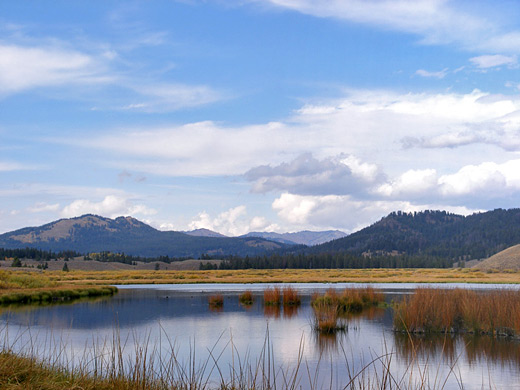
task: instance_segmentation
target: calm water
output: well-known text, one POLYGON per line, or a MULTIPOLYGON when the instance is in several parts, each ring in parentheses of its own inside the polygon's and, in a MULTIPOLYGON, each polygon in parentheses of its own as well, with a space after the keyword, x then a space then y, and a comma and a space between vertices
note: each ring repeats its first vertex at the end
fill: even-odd
MULTIPOLYGON (((296 309, 275 309, 262 307, 261 292, 270 285, 260 284, 245 285, 177 285, 121 286, 119 294, 112 298, 66 305, 12 309, 5 310, 1 315, 3 339, 15 350, 31 350, 37 356, 58 355, 60 360, 67 363, 90 360, 95 355, 107 354, 114 339, 123 346, 125 356, 133 357, 139 348, 148 346, 148 351, 157 361, 174 351, 178 359, 187 363, 192 356, 199 366, 208 361, 216 361, 226 377, 230 367, 242 364, 257 365, 268 345, 276 368, 288 372, 296 367, 301 358, 300 384, 302 388, 309 388, 309 372, 320 388, 341 388, 347 383, 348 371, 357 372, 366 364, 382 355, 391 360, 392 370, 396 377, 410 377, 404 373, 412 363, 415 379, 420 380, 420 372, 427 366, 429 384, 440 389, 446 379, 445 389, 459 389, 462 382, 465 389, 518 389, 520 382, 520 346, 518 342, 482 337, 447 337, 411 338, 392 332, 392 309, 374 309, 349 320, 349 331, 334 336, 322 337, 312 329, 312 311, 309 298, 313 292, 326 290, 330 285, 304 284, 292 285, 302 292, 302 305, 296 309), (245 307, 238 303, 238 293, 247 289, 252 290, 257 298, 251 307, 245 307), (223 310, 209 310, 207 297, 216 292, 224 294, 223 310)), ((411 292, 415 285, 409 284, 376 285, 384 291, 388 302, 401 299, 403 295, 411 292)), ((519 288, 516 286, 462 285, 467 288, 519 288)), ((372 369, 381 369, 381 361, 377 359, 372 369)), ((218 373, 215 369, 210 376, 218 381, 218 373)), ((343 289, 347 284, 334 284, 334 288, 343 289)))

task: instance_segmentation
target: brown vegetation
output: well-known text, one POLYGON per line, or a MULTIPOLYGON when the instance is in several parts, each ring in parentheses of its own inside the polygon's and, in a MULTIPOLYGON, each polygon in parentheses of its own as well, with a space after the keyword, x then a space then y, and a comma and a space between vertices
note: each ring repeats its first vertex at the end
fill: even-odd
POLYGON ((216 295, 211 295, 208 299, 208 301, 210 308, 219 308, 223 307, 224 304, 224 300, 223 295, 219 294, 214 294, 216 295))
POLYGON ((254 298, 253 294, 250 290, 246 290, 241 294, 239 296, 239 302, 244 305, 248 306, 253 304, 254 300, 254 298))
POLYGON ((418 288, 411 296, 406 298, 395 307, 394 325, 397 330, 415 333, 437 332, 446 333, 470 333, 511 336, 520 334, 520 291, 506 290, 500 290, 480 292, 464 289, 445 290, 428 288, 418 288))
POLYGON ((263 296, 264 294, 264 305, 267 306, 279 306, 281 303, 281 296, 282 298, 281 289, 279 287, 275 287, 264 290, 263 296))
POLYGON ((289 286, 283 288, 283 305, 286 306, 297 306, 301 304, 301 298, 299 292, 293 288, 289 286))

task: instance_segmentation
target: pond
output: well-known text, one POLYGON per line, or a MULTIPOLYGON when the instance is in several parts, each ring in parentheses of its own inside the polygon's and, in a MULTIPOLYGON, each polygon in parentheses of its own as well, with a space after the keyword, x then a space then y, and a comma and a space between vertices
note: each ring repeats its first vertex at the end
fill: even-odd
MULTIPOLYGON (((4 344, 16 351, 29 351, 36 356, 66 365, 92 366, 114 362, 114 349, 121 351, 121 360, 132 363, 139 356, 148 358, 156 368, 164 368, 165 362, 174 358, 179 367, 209 381, 211 387, 217 387, 220 380, 235 377, 241 372, 260 372, 270 381, 277 382, 280 387, 311 389, 343 388, 354 375, 369 388, 368 381, 382 381, 386 365, 390 365, 392 380, 404 388, 417 388, 409 384, 424 384, 425 388, 442 389, 517 389, 520 382, 520 345, 517 341, 486 336, 459 336, 417 337, 393 332, 393 312, 391 308, 374 308, 348 319, 348 330, 331 335, 323 335, 313 329, 313 313, 310 303, 312 293, 332 288, 340 290, 357 285, 347 284, 293 284, 303 297, 300 307, 271 307, 263 305, 262 291, 274 285, 256 284, 240 285, 151 285, 119 286, 120 292, 112 298, 81 302, 76 304, 4 309, 0 317, 4 344), (256 299, 251 306, 239 304, 238 294, 251 289, 256 299), (209 295, 221 293, 225 299, 222 308, 211 309, 208 304, 209 295), (294 383, 288 383, 288 378, 297 378, 294 383)), ((386 302, 397 301, 414 290, 414 284, 377 284, 371 285, 384 291, 386 302)), ((519 286, 473 285, 457 285, 465 288, 481 289, 514 288, 519 286)), ((444 288, 452 288, 456 285, 440 285, 444 288)), ((128 371, 132 364, 125 363, 128 371)))

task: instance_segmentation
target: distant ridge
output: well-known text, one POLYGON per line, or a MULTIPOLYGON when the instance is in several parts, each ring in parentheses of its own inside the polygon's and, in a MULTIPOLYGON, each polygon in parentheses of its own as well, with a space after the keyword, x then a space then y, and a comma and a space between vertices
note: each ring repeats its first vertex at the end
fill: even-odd
POLYGON ((508 269, 515 270, 520 270, 520 245, 514 245, 488 258, 474 266, 474 268, 485 270, 497 269, 498 270, 504 270, 508 269))
POLYGON ((191 236, 204 237, 229 237, 214 231, 204 228, 199 228, 201 229, 197 229, 190 231, 184 231, 183 233, 187 234, 191 236))
POLYGON ((28 227, 0 235, 0 247, 14 249, 28 247, 56 251, 73 250, 80 253, 87 253, 107 251, 137 256, 150 257, 166 256, 175 257, 190 257, 197 258, 204 254, 213 256, 237 255, 242 256, 263 254, 288 247, 286 245, 259 238, 239 238, 194 236, 179 232, 171 231, 160 231, 132 217, 119 217, 114 219, 88 214, 80 217, 59 220, 37 227, 28 227))
POLYGON ((240 237, 259 237, 286 244, 293 245, 295 244, 311 246, 321 244, 329 241, 347 236, 347 234, 338 230, 331 230, 327 231, 303 231, 291 233, 260 232, 251 232, 240 237))

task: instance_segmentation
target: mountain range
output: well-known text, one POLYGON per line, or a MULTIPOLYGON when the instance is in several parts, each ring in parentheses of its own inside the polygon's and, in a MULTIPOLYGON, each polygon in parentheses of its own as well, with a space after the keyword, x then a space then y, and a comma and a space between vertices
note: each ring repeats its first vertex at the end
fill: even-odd
POLYGON ((271 233, 253 233, 240 237, 226 237, 206 229, 200 229, 190 232, 160 231, 131 217, 121 217, 113 219, 92 215, 60 220, 38 227, 29 227, 0 235, 0 248, 35 248, 54 251, 72 250, 82 253, 107 251, 145 257, 169 256, 174 257, 199 257, 206 255, 217 257, 230 255, 237 256, 289 255, 344 254, 362 258, 397 256, 420 259, 442 259, 455 261, 487 258, 509 247, 520 244, 520 209, 496 210, 464 216, 443 211, 403 212, 393 212, 370 226, 350 235, 312 246, 292 245, 305 237, 308 242, 344 234, 336 231, 322 232, 305 232, 281 234, 271 233))
POLYGON ((55 221, 39 227, 28 227, 0 235, 0 247, 13 249, 27 247, 55 251, 73 250, 80 253, 87 253, 107 251, 135 256, 152 257, 164 256, 177 257, 192 257, 197 258, 204 254, 212 256, 221 256, 232 255, 245 256, 258 255, 284 249, 289 246, 257 237, 235 237, 196 236, 174 231, 160 231, 132 217, 120 217, 112 219, 94 215, 85 215, 80 217, 55 221))

